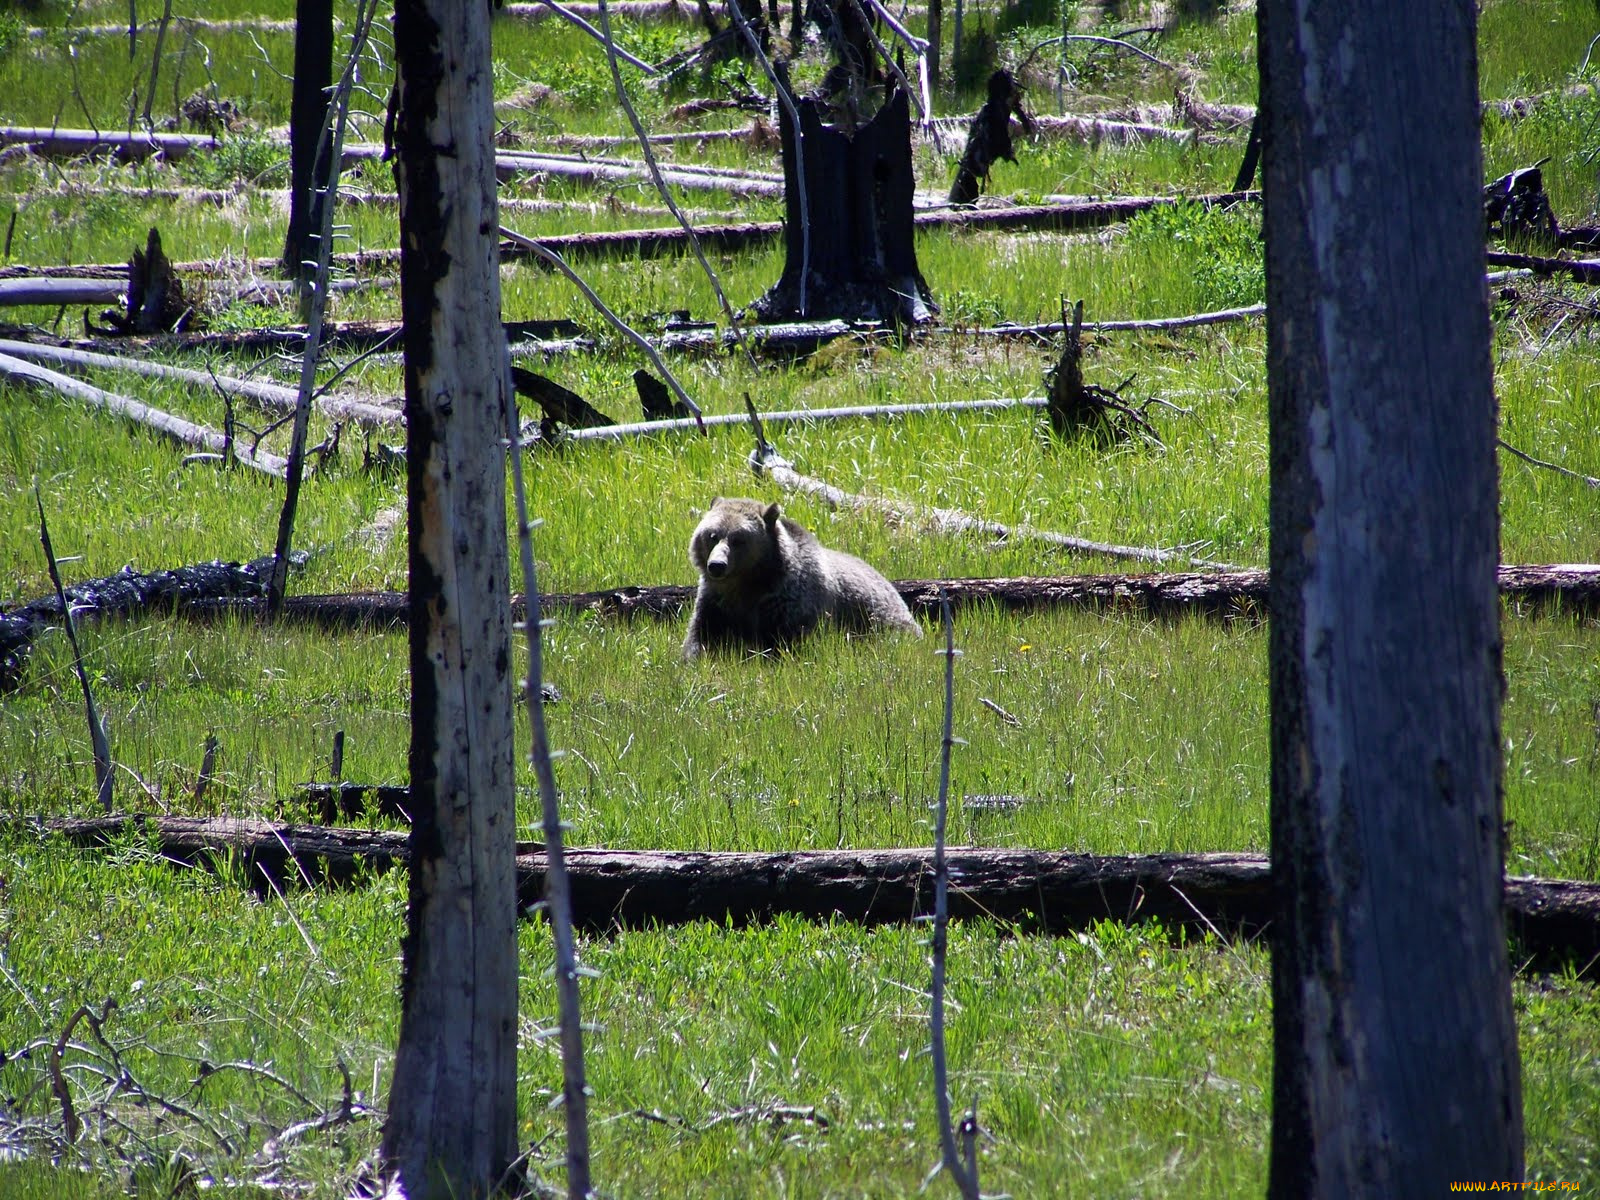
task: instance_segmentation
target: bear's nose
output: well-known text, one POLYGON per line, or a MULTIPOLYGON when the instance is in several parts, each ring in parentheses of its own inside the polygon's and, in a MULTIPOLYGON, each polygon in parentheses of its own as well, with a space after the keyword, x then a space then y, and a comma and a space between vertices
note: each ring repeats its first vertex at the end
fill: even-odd
POLYGON ((706 568, 707 574, 715 578, 719 578, 723 576, 727 573, 728 567, 726 562, 719 559, 713 559, 707 562, 706 568))

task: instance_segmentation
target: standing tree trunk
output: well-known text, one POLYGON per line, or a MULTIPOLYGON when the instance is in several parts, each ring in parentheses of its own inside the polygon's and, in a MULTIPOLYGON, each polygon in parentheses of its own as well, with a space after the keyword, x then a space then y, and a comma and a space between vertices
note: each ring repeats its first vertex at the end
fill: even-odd
POLYGON ((1495 588, 1498 542, 1495 409, 1483 261, 1473 2, 1415 5, 1263 0, 1258 10, 1263 106, 1271 458, 1271 845, 1278 902, 1273 961, 1275 1050, 1270 1195, 1287 1198, 1444 1193, 1450 1180, 1522 1180, 1520 1081, 1502 905, 1499 613, 1495 588))
POLYGON ((290 117, 290 210, 283 259, 284 270, 302 278, 308 273, 302 264, 316 254, 312 242, 322 227, 323 181, 328 177, 329 147, 324 135, 328 120, 334 33, 332 0, 296 0, 293 82, 290 117))
POLYGON ((397 61, 395 141, 400 217, 409 521, 412 832, 400 1034, 382 1150, 389 1177, 410 1200, 486 1195, 502 1180, 516 1153, 517 956, 514 846, 512 676, 508 607, 509 579, 504 472, 509 400, 500 312, 488 5, 447 0, 398 0, 393 21, 397 61))

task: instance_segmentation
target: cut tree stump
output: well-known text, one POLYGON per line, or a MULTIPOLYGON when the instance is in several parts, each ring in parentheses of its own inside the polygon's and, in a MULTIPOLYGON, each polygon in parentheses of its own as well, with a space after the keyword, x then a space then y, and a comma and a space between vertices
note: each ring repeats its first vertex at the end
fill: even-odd
MULTIPOLYGON (((749 925, 784 915, 875 924, 907 922, 932 913, 932 849, 914 848, 769 853, 571 849, 566 851, 577 925, 593 932, 700 921, 749 925)), ((1253 939, 1264 931, 1274 911, 1269 862, 1263 854, 1225 853, 1110 856, 1025 850, 954 849, 947 851, 951 875, 950 914, 1017 924, 1023 932, 1057 933, 1105 920, 1129 922, 1155 919, 1195 936, 1211 930, 1253 939)), ((404 832, 288 826, 250 819, 135 816, 53 820, 42 827, 75 845, 97 848, 130 836, 143 836, 163 859, 177 865, 206 865, 240 859, 263 896, 304 879, 342 883, 406 862, 408 837, 404 832)), ((1518 961, 1534 969, 1594 971, 1600 960, 1600 884, 1518 877, 1504 883, 1508 931, 1518 942, 1518 961)), ((517 865, 518 902, 524 912, 543 899, 545 858, 538 844, 518 844, 517 865)))

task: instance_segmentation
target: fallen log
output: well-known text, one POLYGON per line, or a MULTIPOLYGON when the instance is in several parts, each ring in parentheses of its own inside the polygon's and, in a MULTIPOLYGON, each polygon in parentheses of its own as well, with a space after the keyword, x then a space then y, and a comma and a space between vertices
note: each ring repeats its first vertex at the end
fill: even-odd
POLYGON ((0 306, 48 305, 53 306, 118 303, 122 302, 125 286, 121 280, 106 279, 35 276, 0 280, 0 306))
POLYGON ((99 153, 108 153, 122 161, 139 161, 158 154, 170 160, 179 159, 196 150, 215 150, 221 143, 219 137, 203 134, 101 131, 42 127, 20 127, 0 126, 0 146, 27 145, 33 153, 46 157, 84 157, 99 153))
MULTIPOLYGON (((912 610, 931 620, 937 616, 941 588, 956 609, 988 605, 1016 614, 1063 608, 1135 612, 1166 617, 1185 615, 1262 618, 1269 614, 1269 576, 1264 569, 1247 569, 1222 572, 1111 573, 1062 576, 897 581, 895 587, 912 610)), ((1515 616, 1552 610, 1581 615, 1600 615, 1600 565, 1567 564, 1559 565, 1509 565, 1499 568, 1500 594, 1515 616)), ((403 591, 288 596, 282 618, 329 630, 394 629, 406 625, 408 599, 403 591)), ((542 611, 594 612, 606 617, 680 619, 694 596, 692 585, 634 585, 586 592, 540 594, 542 611)), ((254 613, 260 606, 249 599, 186 602, 181 611, 200 618, 230 612, 254 613)), ((521 619, 524 609, 520 595, 511 597, 513 619, 521 619)))
MULTIPOLYGON (((213 561, 169 570, 138 572, 126 567, 115 575, 73 583, 62 590, 77 622, 100 617, 145 617, 157 612, 174 610, 196 601, 265 596, 273 559, 266 557, 247 563, 213 561)), ((17 684, 34 641, 43 631, 64 621, 60 598, 54 592, 0 614, 0 691, 17 684)))
POLYGON ((1600 260, 1569 260, 1518 253, 1495 251, 1488 251, 1484 258, 1489 265, 1528 269, 1538 276, 1562 274, 1584 283, 1593 285, 1600 284, 1600 260))
MULTIPOLYGON (((1037 129, 1033 137, 1040 141, 1068 140, 1116 145, 1138 145, 1151 141, 1162 141, 1191 146, 1198 137, 1196 128, 1181 128, 1088 115, 1046 116, 1032 117, 1037 129)), ((966 133, 971 117, 938 117, 929 122, 941 136, 956 137, 966 133)), ((1029 140, 1022 124, 1012 117, 1012 136, 1020 140, 1029 140)))
MULTIPOLYGON (((303 325, 249 330, 160 335, 142 339, 120 339, 79 343, 83 346, 125 350, 130 345, 168 350, 299 354, 304 348, 305 332, 303 325)), ((505 322, 505 332, 514 352, 520 349, 540 353, 557 353, 588 345, 576 324, 566 319, 505 322)), ((401 326, 400 322, 356 321, 326 323, 320 342, 323 348, 335 347, 342 350, 377 352, 391 346, 398 354, 401 326)))
POLYGON ((282 478, 286 473, 286 460, 268 452, 239 445, 210 427, 194 423, 126 396, 96 388, 70 377, 0 353, 0 375, 46 387, 154 430, 179 444, 218 454, 232 454, 237 461, 267 475, 282 478))
MULTIPOLYGON (((875 924, 900 923, 927 917, 932 912, 933 850, 916 848, 768 853, 567 849, 575 923, 591 932, 707 921, 747 926, 784 915, 875 924)), ((1247 938, 1263 935, 1275 915, 1269 863, 1264 855, 1243 853, 1112 855, 954 848, 948 851, 951 916, 1014 923, 1022 932, 1057 933, 1104 921, 1154 921, 1198 935, 1210 930, 1247 938)), ((407 833, 274 824, 252 819, 133 816, 49 821, 42 827, 74 845, 97 849, 131 836, 143 836, 166 862, 203 866, 240 860, 262 895, 304 879, 342 883, 407 862, 407 833)), ((1524 967, 1593 971, 1600 958, 1600 884, 1513 876, 1505 881, 1506 921, 1524 967)), ((518 905, 524 913, 543 900, 546 861, 540 845, 519 842, 517 857, 518 905)))
MULTIPOLYGON (((1226 207, 1260 200, 1259 190, 1191 196, 1155 196, 1103 198, 1065 197, 1047 204, 952 210, 947 207, 915 214, 917 228, 961 227, 974 229, 1075 231, 1096 228, 1126 220, 1140 212, 1186 200, 1203 205, 1226 207)), ((586 255, 646 256, 687 251, 689 238, 680 226, 546 236, 535 240, 563 256, 586 255)), ((755 247, 775 240, 783 234, 781 221, 698 225, 694 233, 704 247, 725 250, 755 247)), ((56 266, 19 266, 0 268, 0 280, 31 276, 127 279, 127 263, 56 266)), ((399 251, 384 249, 332 255, 332 262, 346 272, 396 267, 399 251)), ((281 267, 277 259, 260 258, 241 262, 238 267, 261 275, 276 276, 281 267)), ((503 240, 500 249, 502 261, 538 261, 534 253, 503 240)), ((173 265, 181 273, 209 274, 216 271, 216 262, 184 262, 173 265)))
MULTIPOLYGON (((24 360, 52 363, 68 367, 115 370, 151 377, 177 380, 205 389, 247 398, 268 409, 292 413, 298 401, 298 390, 283 385, 222 375, 124 356, 107 355, 59 346, 0 339, 0 353, 24 360)), ((394 425, 403 422, 400 409, 334 395, 320 395, 313 400, 317 410, 333 421, 351 421, 370 426, 394 425)))

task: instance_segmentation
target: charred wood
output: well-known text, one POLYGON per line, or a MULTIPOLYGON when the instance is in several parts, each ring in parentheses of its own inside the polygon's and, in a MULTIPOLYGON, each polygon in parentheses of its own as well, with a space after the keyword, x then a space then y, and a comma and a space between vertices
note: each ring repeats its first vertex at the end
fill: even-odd
POLYGON ((643 369, 633 371, 633 379, 645 421, 680 420, 694 420, 693 415, 671 392, 665 384, 643 369))
MULTIPOLYGON (((273 561, 268 557, 245 563, 216 561, 154 572, 137 572, 127 567, 115 575, 68 584, 63 591, 77 621, 110 616, 145 617, 200 601, 264 596, 273 561)), ((0 691, 17 686, 34 642, 41 633, 64 620, 60 599, 53 593, 0 614, 0 691)))
POLYGON ((542 375, 522 367, 513 365, 511 371, 514 386, 517 393, 535 401, 545 413, 547 420, 579 428, 591 428, 615 424, 612 419, 595 409, 579 395, 542 375))
MULTIPOLYGON (((1134 612, 1169 617, 1187 614, 1262 619, 1268 615, 1268 574, 1262 568, 1221 572, 1110 573, 1060 576, 897 581, 895 586, 912 610, 931 619, 938 613, 938 591, 944 588, 957 608, 988 604, 1007 612, 1020 613, 1067 607, 1134 612)), ((1600 565, 1503 565, 1498 573, 1502 598, 1518 614, 1550 610, 1586 615, 1600 614, 1600 565)), ((401 628, 408 618, 404 592, 368 592, 287 597, 283 617, 331 630, 401 628)), ((641 585, 586 592, 541 594, 541 609, 574 612, 594 611, 606 617, 676 619, 685 613, 694 593, 693 586, 641 585)), ((187 602, 181 610, 196 617, 257 608, 249 599, 187 602)), ((520 619, 524 609, 519 597, 511 597, 513 618, 520 619)))
MULTIPOLYGON (((932 902, 932 849, 881 849, 766 853, 568 849, 566 854, 577 924, 591 931, 705 921, 758 924, 783 915, 874 924, 901 923, 928 916, 932 902)), ((947 852, 952 880, 951 916, 1010 922, 1026 933, 1059 933, 1104 920, 1135 922, 1153 920, 1200 935, 1210 929, 1245 938, 1259 937, 1273 918, 1274 899, 1268 858, 1252 853, 1165 854, 1110 856, 1043 851, 954 849, 947 852)), ((346 884, 407 861, 407 833, 278 825, 253 819, 134 816, 50 821, 43 828, 73 844, 94 849, 141 832, 164 859, 178 865, 208 866, 231 859, 242 860, 262 894, 306 880, 346 884)), ((1593 970, 1600 959, 1600 883, 1516 877, 1505 880, 1507 927, 1527 968, 1593 970)), ((545 864, 541 846, 524 843, 516 855, 519 905, 525 912, 543 899, 545 864)))

